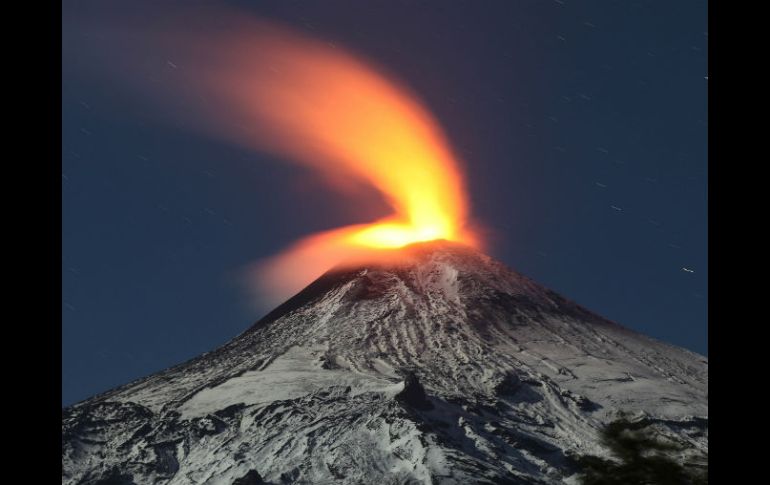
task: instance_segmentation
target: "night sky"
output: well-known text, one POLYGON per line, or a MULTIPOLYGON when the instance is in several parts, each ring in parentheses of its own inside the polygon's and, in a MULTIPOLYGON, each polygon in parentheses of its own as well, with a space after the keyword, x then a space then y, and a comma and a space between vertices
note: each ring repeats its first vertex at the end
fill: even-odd
MULTIPOLYGON (((387 68, 412 88, 439 121, 464 163, 474 219, 488 228, 489 253, 515 269, 599 314, 651 336, 707 355, 707 88, 707 5, 706 1, 654 2, 606 1, 282 1, 230 2, 259 17, 281 21, 308 34, 348 48, 387 68)), ((66 405, 209 351, 237 335, 270 309, 252 307, 238 279, 243 266, 275 253, 301 236, 389 214, 383 202, 376 214, 324 186, 308 170, 187 129, 178 124, 161 122, 163 107, 135 107, 116 83, 88 74, 93 51, 121 57, 127 53, 81 31, 82 22, 119 21, 124 9, 151 18, 157 5, 136 2, 106 10, 68 0, 63 3, 62 100, 62 404, 66 405)), ((171 60, 156 64, 159 78, 169 69, 184 69, 171 60)), ((170 3, 182 18, 194 2, 170 3)))

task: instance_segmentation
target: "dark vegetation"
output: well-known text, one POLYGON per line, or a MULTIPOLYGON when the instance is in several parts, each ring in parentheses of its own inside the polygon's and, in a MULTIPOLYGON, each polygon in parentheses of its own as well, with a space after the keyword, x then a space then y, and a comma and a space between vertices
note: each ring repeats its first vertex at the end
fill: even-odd
POLYGON ((637 423, 630 421, 624 416, 604 427, 601 433, 602 443, 611 450, 617 461, 588 455, 577 458, 577 462, 582 471, 580 476, 582 485, 707 485, 707 456, 703 456, 698 463, 687 462, 683 463, 677 459, 687 448, 683 445, 661 437, 645 423, 637 423))

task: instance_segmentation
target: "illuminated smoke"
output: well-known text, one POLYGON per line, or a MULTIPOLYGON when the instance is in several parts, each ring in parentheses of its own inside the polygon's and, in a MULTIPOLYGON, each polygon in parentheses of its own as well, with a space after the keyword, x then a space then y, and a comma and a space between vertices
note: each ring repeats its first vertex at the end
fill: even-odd
MULTIPOLYGON (((188 125, 258 151, 271 153, 322 172, 327 180, 349 179, 369 185, 381 193, 394 213, 371 223, 344 227, 305 237, 280 254, 257 265, 255 271, 270 300, 284 299, 332 266, 346 261, 377 257, 377 250, 400 247, 413 242, 441 239, 477 244, 473 235, 466 230, 468 206, 461 169, 439 125, 410 90, 362 59, 338 47, 275 24, 218 13, 228 27, 197 29, 188 24, 186 29, 166 25, 156 32, 149 28, 132 38, 165 46, 180 59, 170 66, 188 73, 187 87, 203 101, 190 108, 188 125)), ((143 87, 143 93, 160 102, 183 95, 151 84, 143 87)))

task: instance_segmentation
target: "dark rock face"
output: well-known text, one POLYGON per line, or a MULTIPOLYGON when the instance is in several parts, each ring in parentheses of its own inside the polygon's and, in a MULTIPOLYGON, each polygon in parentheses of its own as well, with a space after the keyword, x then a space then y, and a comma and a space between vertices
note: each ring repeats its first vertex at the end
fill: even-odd
POLYGON ((434 407, 430 401, 418 379, 414 372, 409 372, 406 376, 404 382, 404 389, 395 396, 396 400, 418 410, 430 410, 434 407))
POLYGON ((266 483, 259 474, 256 470, 249 470, 244 476, 235 480, 232 485, 265 485, 266 483))
POLYGON ((518 391, 522 384, 521 380, 515 374, 511 373, 507 373, 501 381, 495 387, 495 391, 497 395, 504 396, 512 396, 518 391))
POLYGON ((403 261, 330 271, 227 344, 190 361, 76 404, 62 412, 62 484, 211 485, 227 484, 398 484, 563 483, 578 473, 576 456, 604 456, 599 430, 625 410, 631 422, 655 427, 656 432, 704 452, 708 449, 707 358, 647 338, 593 314, 472 249, 437 241, 404 249, 403 261))

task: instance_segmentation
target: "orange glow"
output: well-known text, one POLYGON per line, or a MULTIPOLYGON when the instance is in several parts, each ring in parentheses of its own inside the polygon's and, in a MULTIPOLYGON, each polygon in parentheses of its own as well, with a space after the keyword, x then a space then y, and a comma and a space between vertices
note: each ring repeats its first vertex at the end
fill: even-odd
POLYGON ((364 228, 346 238, 347 243, 376 247, 398 247, 414 242, 436 239, 467 240, 462 231, 467 212, 467 202, 458 165, 438 125, 409 91, 342 49, 260 22, 253 35, 230 45, 234 71, 225 69, 214 72, 216 89, 228 93, 230 106, 245 113, 246 125, 254 127, 252 141, 262 148, 340 176, 354 177, 375 187, 385 196, 396 213, 386 221, 364 228))
MULTIPOLYGON (((350 226, 306 238, 260 267, 267 284, 274 288, 277 280, 293 279, 283 292, 295 291, 333 265, 367 253, 366 249, 397 248, 414 242, 443 239, 476 245, 475 239, 465 228, 468 206, 459 166, 438 124, 408 89, 353 55, 333 46, 260 22, 251 34, 228 44, 228 56, 221 61, 226 68, 214 71, 213 84, 219 92, 226 93, 227 110, 240 112, 243 120, 242 127, 249 135, 246 139, 258 149, 269 151, 320 170, 335 178, 351 178, 369 184, 381 192, 393 209, 394 215, 370 224, 350 226)), ((243 132, 236 136, 242 142, 243 132)))
POLYGON ((173 117, 175 124, 213 134, 256 151, 272 153, 280 158, 305 165, 323 176, 333 190, 359 184, 376 189, 392 209, 392 213, 368 224, 353 225, 306 237, 275 257, 258 265, 256 269, 262 290, 267 289, 271 300, 286 298, 332 266, 346 261, 383 257, 379 250, 397 248, 414 242, 444 239, 476 246, 476 237, 467 229, 468 203, 460 166, 439 125, 410 89, 359 57, 335 45, 268 22, 255 20, 244 12, 229 12, 208 6, 197 15, 160 19, 138 19, 134 29, 111 29, 99 35, 110 35, 110 46, 123 42, 125 56, 107 56, 89 66, 111 65, 118 69, 114 79, 140 88, 143 99, 151 99, 155 105, 169 106, 162 113, 173 117), (141 73, 145 65, 154 66, 150 73, 141 73))

